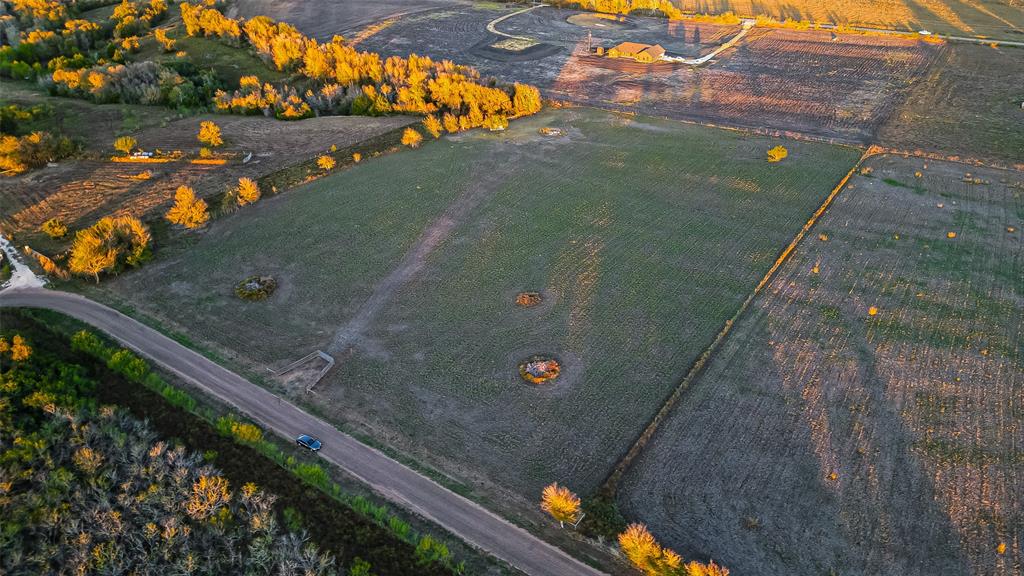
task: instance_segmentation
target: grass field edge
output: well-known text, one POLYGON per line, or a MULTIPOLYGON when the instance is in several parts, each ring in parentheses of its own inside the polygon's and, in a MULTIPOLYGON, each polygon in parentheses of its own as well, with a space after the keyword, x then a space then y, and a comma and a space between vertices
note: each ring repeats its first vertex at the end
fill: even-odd
POLYGON ((596 493, 600 496, 614 501, 620 481, 657 431, 662 421, 666 419, 683 394, 700 374, 730 333, 732 328, 749 308, 754 299, 758 296, 773 278, 778 270, 830 206, 864 162, 874 156, 885 152, 881 148, 872 146, 865 151, 828 195, 819 207, 804 224, 790 242, 782 251, 755 287, 747 296, 730 318, 726 320, 711 342, 694 362, 679 383, 672 391, 626 453, 615 465, 596 493))

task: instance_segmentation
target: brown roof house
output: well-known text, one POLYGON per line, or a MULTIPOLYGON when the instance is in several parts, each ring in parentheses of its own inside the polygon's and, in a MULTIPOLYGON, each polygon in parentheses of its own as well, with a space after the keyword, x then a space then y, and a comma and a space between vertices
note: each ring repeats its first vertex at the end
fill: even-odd
POLYGON ((631 58, 639 62, 646 63, 651 63, 660 60, 665 54, 665 49, 658 44, 650 45, 632 42, 624 42, 607 50, 606 55, 610 58, 631 58))

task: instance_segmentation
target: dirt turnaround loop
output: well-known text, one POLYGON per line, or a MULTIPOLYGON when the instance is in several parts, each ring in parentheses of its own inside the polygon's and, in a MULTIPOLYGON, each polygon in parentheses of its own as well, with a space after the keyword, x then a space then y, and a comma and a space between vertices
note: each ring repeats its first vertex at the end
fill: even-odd
POLYGON ((585 28, 589 28, 599 30, 633 30, 637 27, 635 23, 627 17, 596 13, 581 13, 570 15, 565 19, 568 23, 585 28))

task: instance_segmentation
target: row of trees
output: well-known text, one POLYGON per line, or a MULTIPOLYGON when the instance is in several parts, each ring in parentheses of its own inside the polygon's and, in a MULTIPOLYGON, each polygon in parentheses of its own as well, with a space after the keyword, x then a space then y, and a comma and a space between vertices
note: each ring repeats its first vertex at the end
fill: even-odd
POLYGON ((443 115, 451 120, 435 125, 437 130, 457 131, 482 126, 502 128, 510 118, 536 113, 542 105, 537 89, 527 85, 500 86, 494 81, 483 82, 476 70, 447 61, 436 62, 429 58, 413 54, 406 58, 394 56, 384 59, 377 53, 358 51, 338 36, 325 44, 307 37, 291 26, 262 16, 246 20, 228 19, 215 8, 183 2, 181 12, 187 35, 216 37, 233 46, 248 45, 271 66, 278 70, 298 72, 310 82, 308 88, 302 91, 290 86, 277 87, 252 76, 243 78, 238 89, 232 93, 219 92, 214 100, 219 109, 240 113, 262 113, 284 119, 297 119, 319 114, 379 115, 393 112, 443 115))
POLYGON ((275 498, 251 483, 234 489, 218 470, 206 464, 201 454, 162 441, 143 423, 119 408, 95 408, 88 395, 98 384, 84 375, 88 373, 45 350, 34 352, 22 336, 13 335, 14 346, 0 347, 0 375, 5 401, 0 403, 0 512, 5 527, 0 537, 0 572, 14 576, 50 573, 57 567, 61 573, 264 574, 327 576, 339 573, 332 557, 319 551, 301 532, 290 532, 279 525, 274 509, 275 498))
POLYGON ((684 13, 669 0, 552 0, 551 3, 558 6, 569 7, 606 13, 627 15, 634 11, 649 15, 660 14, 671 19, 681 19, 684 13))
MULTIPOLYGON (((647 576, 729 576, 729 570, 712 562, 706 564, 696 561, 684 562, 681 556, 672 550, 661 546, 644 524, 632 523, 617 536, 618 543, 621 551, 632 564, 647 576)), ((541 510, 549 514, 563 526, 567 523, 574 525, 578 524, 582 518, 581 500, 570 490, 553 482, 542 490, 540 506, 541 510)))

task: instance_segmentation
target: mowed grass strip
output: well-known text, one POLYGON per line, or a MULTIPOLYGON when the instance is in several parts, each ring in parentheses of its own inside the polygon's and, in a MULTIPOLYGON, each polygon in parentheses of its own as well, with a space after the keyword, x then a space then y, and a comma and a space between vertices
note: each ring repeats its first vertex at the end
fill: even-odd
POLYGON ((421 149, 369 160, 349 171, 316 182, 220 221, 192 245, 109 284, 118 295, 214 348, 228 351, 247 365, 277 366, 329 345, 386 277, 442 214, 459 214, 450 235, 423 257, 419 273, 394 291, 356 339, 352 350, 309 397, 296 384, 291 393, 313 403, 329 417, 369 433, 463 480, 478 480, 531 497, 546 483, 558 479, 584 492, 596 487, 702 350, 859 155, 859 150, 814 143, 784 142, 791 154, 783 163, 768 165, 765 152, 781 142, 769 138, 576 108, 516 121, 505 134, 473 132, 425 144, 421 149), (549 387, 533 387, 519 379, 517 363, 535 353, 553 354, 563 365, 561 376, 549 387), (252 304, 235 299, 230 291, 239 280, 253 274, 273 274, 281 287, 267 302, 252 304), (544 301, 532 309, 514 305, 518 291, 540 291, 544 301), (541 136, 541 127, 559 128, 562 136, 541 136), (474 202, 462 213, 452 202, 474 202))

